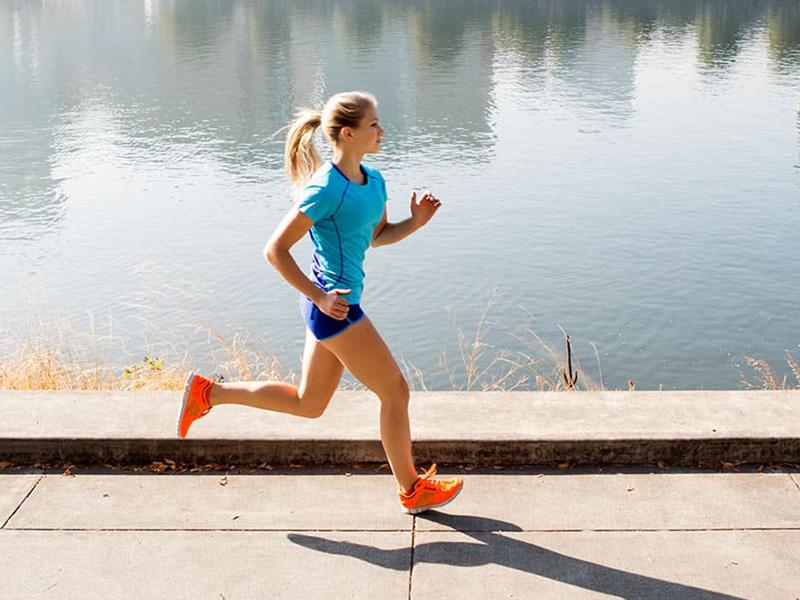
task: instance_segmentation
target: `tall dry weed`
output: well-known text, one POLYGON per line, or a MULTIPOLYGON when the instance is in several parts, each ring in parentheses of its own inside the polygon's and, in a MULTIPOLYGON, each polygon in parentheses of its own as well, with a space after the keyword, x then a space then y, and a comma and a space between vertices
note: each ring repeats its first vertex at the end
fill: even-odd
POLYGON ((740 370, 740 381, 746 389, 781 390, 800 389, 800 366, 795 358, 787 353, 786 356, 787 363, 791 372, 795 379, 795 384, 790 382, 788 374, 784 374, 782 378, 777 374, 775 369, 767 361, 743 354, 745 360, 754 373, 755 381, 752 381, 745 373, 740 370))
MULTIPOLYGON (((459 326, 450 306, 445 307, 458 347, 458 360, 454 362, 448 357, 446 345, 440 352, 438 364, 451 389, 461 391, 558 391, 567 389, 563 376, 566 370, 566 354, 561 354, 554 345, 542 339, 536 332, 528 328, 521 332, 512 330, 488 319, 489 312, 499 296, 499 289, 494 287, 480 312, 474 332, 467 333, 459 326), (512 350, 502 349, 486 341, 486 337, 494 329, 501 330, 514 339, 523 350, 512 350)), ((430 390, 421 370, 401 355, 401 362, 410 385, 413 389, 430 390)), ((572 359, 583 381, 583 389, 604 389, 596 345, 592 344, 597 358, 601 381, 597 384, 581 367, 578 359, 574 354, 572 359)), ((567 333, 559 326, 565 337, 567 333)))

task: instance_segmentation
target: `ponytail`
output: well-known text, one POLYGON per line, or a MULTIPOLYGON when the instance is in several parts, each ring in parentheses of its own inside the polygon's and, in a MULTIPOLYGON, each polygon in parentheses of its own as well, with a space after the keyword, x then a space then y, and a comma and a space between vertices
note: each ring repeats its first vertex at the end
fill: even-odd
POLYGON ((321 161, 313 142, 313 134, 322 123, 322 113, 316 110, 308 109, 302 109, 296 116, 295 120, 290 126, 285 146, 285 159, 284 163, 287 176, 294 185, 300 187, 304 185, 321 165, 321 161))
POLYGON ((324 132, 329 141, 334 145, 338 144, 340 132, 343 127, 356 128, 370 106, 377 106, 377 100, 372 94, 355 91, 336 94, 328 100, 322 110, 302 109, 296 114, 295 119, 289 126, 285 148, 285 169, 288 177, 297 189, 306 184, 321 165, 321 161, 313 143, 313 133, 324 123, 324 132))

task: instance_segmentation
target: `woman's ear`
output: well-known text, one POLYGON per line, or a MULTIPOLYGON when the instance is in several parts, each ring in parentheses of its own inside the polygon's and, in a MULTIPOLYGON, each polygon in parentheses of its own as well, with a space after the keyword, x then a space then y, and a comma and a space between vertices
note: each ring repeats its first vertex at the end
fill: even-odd
POLYGON ((343 140, 351 141, 353 136, 353 133, 351 128, 346 126, 340 129, 340 138, 345 139, 343 140))

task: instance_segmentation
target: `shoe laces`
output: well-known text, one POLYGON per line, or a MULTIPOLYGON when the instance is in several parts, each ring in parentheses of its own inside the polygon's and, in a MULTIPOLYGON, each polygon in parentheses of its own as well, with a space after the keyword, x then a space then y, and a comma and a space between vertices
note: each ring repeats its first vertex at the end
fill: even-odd
POLYGON ((418 479, 412 487, 407 493, 407 495, 413 495, 424 486, 430 489, 437 487, 435 483, 429 479, 437 474, 437 467, 434 462, 431 467, 421 475, 419 475, 418 479))
POLYGON ((424 474, 420 475, 420 479, 428 479, 433 476, 436 475, 437 471, 437 466, 434 462, 432 465, 424 474))

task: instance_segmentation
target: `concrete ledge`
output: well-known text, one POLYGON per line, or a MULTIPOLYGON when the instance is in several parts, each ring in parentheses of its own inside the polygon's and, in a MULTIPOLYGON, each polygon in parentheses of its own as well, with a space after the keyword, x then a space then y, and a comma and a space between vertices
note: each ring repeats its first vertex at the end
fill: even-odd
MULTIPOLYGON (((715 466, 722 462, 751 463, 800 463, 800 391, 648 391, 639 392, 412 392, 410 411, 415 460, 420 463, 495 465, 551 465, 568 462, 574 465, 632 465, 715 466)), ((306 466, 387 462, 379 437, 380 400, 370 392, 337 392, 321 419, 309 419, 237 406, 220 406, 193 425, 187 440, 177 439, 176 424, 181 392, 86 392, 0 391, 0 459, 20 463, 63 461, 78 464, 107 463, 136 464, 164 458, 191 463, 302 465, 306 466)))

